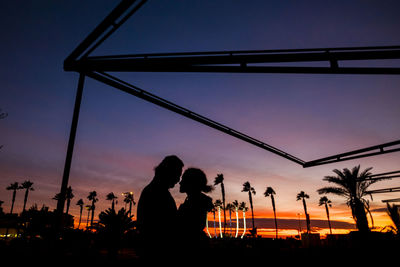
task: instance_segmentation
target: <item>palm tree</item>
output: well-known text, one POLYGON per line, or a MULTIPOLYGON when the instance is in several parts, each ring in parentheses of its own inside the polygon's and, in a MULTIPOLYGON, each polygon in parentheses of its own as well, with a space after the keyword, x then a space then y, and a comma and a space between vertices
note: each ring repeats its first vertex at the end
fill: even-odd
POLYGON ((274 196, 276 194, 272 187, 267 187, 265 193, 264 191, 264 196, 267 197, 271 196, 272 208, 273 206, 274 217, 276 232, 276 240, 278 237, 278 228, 276 214, 276 210, 274 196))
POLYGON ((23 212, 25 212, 27 200, 28 199, 28 195, 29 191, 33 191, 35 189, 32 186, 33 184, 34 183, 28 180, 26 181, 24 181, 21 186, 22 189, 25 189, 24 203, 23 206, 23 212))
POLYGON ((213 223, 214 231, 214 235, 215 239, 217 237, 216 226, 216 209, 215 204, 214 202, 214 206, 211 211, 213 214, 213 223))
POLYGON ((215 201, 214 206, 218 211, 219 226, 220 236, 222 239, 223 237, 222 231, 221 220, 221 210, 222 204, 221 199, 220 201, 219 199, 215 201))
POLYGON ((87 220, 86 229, 90 228, 89 227, 89 225, 90 211, 92 210, 92 206, 90 205, 86 205, 85 207, 88 211, 87 220))
POLYGON ((391 227, 393 231, 396 235, 400 236, 400 219, 399 206, 394 204, 391 206, 388 202, 387 205, 387 212, 393 223, 394 227, 391 227))
POLYGON ((72 188, 73 187, 69 186, 66 191, 66 214, 68 215, 70 205, 71 201, 74 196, 72 192, 72 188))
POLYGON ((238 216, 239 204, 237 200, 235 200, 232 202, 232 206, 235 212, 236 218, 236 228, 235 237, 236 239, 238 235, 239 225, 239 220, 238 216))
POLYGON ((332 231, 330 219, 329 213, 329 209, 328 206, 331 207, 332 207, 331 202, 326 196, 324 196, 320 198, 319 202, 319 206, 320 206, 324 205, 326 210, 327 217, 330 231, 331 236, 332 235, 332 231))
POLYGON ((110 193, 106 196, 106 200, 112 201, 112 204, 111 209, 114 210, 115 210, 115 199, 117 199, 117 195, 116 197, 112 191, 111 193, 110 193))
POLYGON ((132 205, 136 205, 135 201, 134 200, 133 192, 127 192, 123 194, 125 196, 124 201, 127 204, 129 204, 129 208, 128 212, 131 217, 132 207, 132 205))
POLYGON ((120 247, 123 236, 130 230, 134 228, 134 223, 132 220, 132 216, 123 208, 116 213, 115 209, 108 208, 110 209, 104 211, 99 214, 99 227, 100 225, 99 231, 105 239, 108 246, 108 251, 110 256, 115 258, 120 247))
POLYGON ((79 218, 78 229, 79 229, 81 222, 81 220, 83 208, 84 203, 82 199, 79 199, 76 204, 77 205, 80 207, 80 214, 79 218))
POLYGON ((14 206, 16 195, 16 191, 20 189, 21 189, 21 188, 18 183, 19 182, 15 182, 11 184, 5 189, 9 190, 13 190, 12 200, 11 211, 10 209, 10 214, 12 214, 14 206))
POLYGON ((307 211, 307 207, 305 199, 310 197, 303 191, 301 191, 297 196, 297 201, 302 200, 306 218, 307 232, 308 234, 310 231, 310 218, 307 211))
POLYGON ((257 230, 255 226, 254 220, 253 203, 252 197, 253 193, 255 196, 256 192, 255 189, 252 187, 251 186, 249 182, 248 181, 244 183, 243 186, 242 192, 248 192, 249 199, 252 216, 252 226, 253 228, 251 232, 253 236, 255 236, 257 232, 257 230))
POLYGON ((209 222, 208 218, 208 214, 207 213, 206 220, 206 230, 209 237, 209 238, 213 238, 212 237, 209 231, 209 223, 207 222, 209 222))
POLYGON ((232 212, 234 208, 232 203, 228 203, 226 207, 229 212, 229 235, 232 236, 232 212))
POLYGON ((225 194, 224 179, 223 174, 217 174, 217 176, 214 181, 214 185, 216 185, 220 184, 221 188, 222 200, 224 215, 224 233, 225 235, 226 225, 226 209, 225 194))
POLYGON ((93 192, 90 192, 87 198, 91 201, 92 201, 91 208, 91 213, 92 211, 91 218, 91 227, 93 227, 94 212, 95 208, 95 203, 98 201, 97 196, 97 192, 95 191, 91 191, 93 192))
POLYGON ((338 176, 325 176, 322 180, 338 185, 335 187, 325 187, 316 191, 320 194, 326 194, 330 193, 344 197, 347 199, 346 204, 351 208, 353 219, 355 220, 357 229, 361 232, 365 233, 370 231, 367 218, 366 209, 369 213, 369 203, 364 197, 368 195, 373 196, 366 190, 369 186, 377 182, 377 180, 366 179, 372 174, 369 172, 372 168, 368 168, 361 172, 360 171, 360 164, 351 170, 345 168, 341 171, 334 168, 333 172, 338 176))
POLYGON ((246 215, 245 217, 246 212, 248 209, 248 207, 247 207, 245 202, 241 202, 239 205, 239 209, 243 210, 242 211, 243 217, 243 232, 241 238, 243 239, 244 236, 246 232, 246 215))

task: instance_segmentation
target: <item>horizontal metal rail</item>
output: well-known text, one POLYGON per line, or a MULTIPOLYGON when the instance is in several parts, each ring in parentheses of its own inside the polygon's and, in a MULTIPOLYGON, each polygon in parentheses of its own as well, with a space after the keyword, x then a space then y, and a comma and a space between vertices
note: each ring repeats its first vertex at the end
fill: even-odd
POLYGON ((397 199, 391 199, 383 200, 381 201, 385 203, 394 202, 400 202, 400 198, 395 198, 397 199))
POLYGON ((319 165, 332 163, 355 159, 360 158, 372 156, 400 151, 400 148, 394 148, 386 150, 386 149, 391 147, 400 145, 400 140, 396 140, 396 141, 369 147, 348 152, 334 155, 327 157, 306 162, 303 167, 305 168, 319 165))
POLYGON ((389 188, 381 189, 366 191, 367 194, 385 193, 396 192, 400 192, 400 187, 392 187, 394 188, 389 188))
POLYGON ((366 66, 352 67, 340 67, 338 61, 358 61, 400 59, 400 46, 391 46, 389 47, 373 47, 343 48, 298 49, 288 50, 240 51, 201 52, 185 53, 150 54, 122 55, 93 57, 88 57, 78 61, 66 61, 63 68, 67 71, 90 71, 113 72, 208 72, 213 73, 217 72, 224 73, 291 73, 336 74, 391 74, 395 75, 400 74, 400 67, 370 67, 366 66), (327 66, 323 67, 317 66, 303 67, 305 66, 275 66, 270 64, 281 63, 301 63, 304 62, 327 62, 327 66))

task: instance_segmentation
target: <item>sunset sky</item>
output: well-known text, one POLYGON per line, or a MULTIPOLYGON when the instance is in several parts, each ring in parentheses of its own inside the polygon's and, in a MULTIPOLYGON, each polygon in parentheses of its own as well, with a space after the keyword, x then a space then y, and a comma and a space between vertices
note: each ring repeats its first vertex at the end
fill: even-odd
MULTIPOLYGON (((184 162, 186 167, 203 168, 211 184, 218 173, 224 173, 227 201, 248 201, 248 194, 241 192, 242 184, 248 180, 255 189, 254 206, 256 218, 272 218, 271 201, 262 195, 268 185, 275 189, 278 218, 298 220, 297 213, 304 213, 302 203, 296 200, 297 193, 304 190, 310 197, 307 202, 311 219, 326 219, 325 209, 317 205, 320 197, 316 190, 328 184, 321 179, 326 175, 333 175, 332 169, 351 168, 360 164, 362 169, 372 167, 373 174, 400 170, 400 152, 304 169, 297 164, 203 125, 87 78, 85 85, 70 178, 75 197, 70 212, 76 216, 80 210, 75 204, 80 197, 88 204, 87 195, 94 190, 98 193, 97 213, 111 206, 105 199, 108 193, 134 192, 136 202, 142 189, 152 179, 154 167, 167 155, 176 153, 184 162)), ((117 75, 137 86, 184 107, 265 142, 306 161, 383 143, 398 140, 400 131, 400 76, 348 75, 162 73, 124 73, 117 75)), ((10 209, 12 192, 5 189, 12 182, 33 181, 35 190, 30 193, 28 205, 46 205, 53 209, 57 202, 51 199, 60 189, 78 77, 77 73, 63 72, 63 60, 112 9, 119 2, 108 0, 87 1, 13 0, 0 3, 0 21, 2 26, 0 88, 0 109, 9 116, 0 121, 0 197, 6 213, 10 209)), ((301 1, 221 0, 215 1, 185 0, 151 0, 95 51, 94 55, 141 53, 312 48, 400 45, 400 1, 376 1, 370 0, 301 1)), ((376 227, 390 224, 382 200, 399 197, 399 193, 374 194, 371 203, 376 227)), ((344 199, 328 195, 332 201, 331 220, 354 223, 344 199)), ((400 179, 376 183, 371 189, 398 187, 400 179)), ((178 205, 185 199, 176 186, 171 191, 178 205)), ((15 210, 20 212, 23 202, 23 191, 18 191, 15 210)), ((210 195, 214 200, 221 198, 218 186, 210 195)), ((379 66, 399 64, 392 61, 373 63, 379 66)), ((120 196, 118 207, 124 207, 120 196)))

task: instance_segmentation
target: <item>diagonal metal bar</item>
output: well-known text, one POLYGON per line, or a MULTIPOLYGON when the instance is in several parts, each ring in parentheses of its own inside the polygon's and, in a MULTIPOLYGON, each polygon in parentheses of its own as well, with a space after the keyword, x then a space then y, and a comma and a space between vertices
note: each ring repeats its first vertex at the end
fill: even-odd
POLYGON ((131 16, 148 0, 142 0, 138 5, 134 6, 133 10, 131 11, 117 23, 115 22, 122 17, 124 13, 132 7, 137 0, 122 0, 100 24, 79 44, 65 60, 64 62, 67 66, 69 62, 73 62, 82 56, 82 54, 86 52, 85 57, 91 52, 107 38, 118 28, 131 16))
POLYGON ((96 72, 87 73, 87 76, 106 84, 115 88, 152 103, 169 110, 201 123, 215 129, 254 145, 278 155, 294 162, 303 166, 304 161, 279 149, 265 143, 222 124, 205 117, 192 111, 177 105, 169 101, 159 97, 133 85, 105 73, 96 72))

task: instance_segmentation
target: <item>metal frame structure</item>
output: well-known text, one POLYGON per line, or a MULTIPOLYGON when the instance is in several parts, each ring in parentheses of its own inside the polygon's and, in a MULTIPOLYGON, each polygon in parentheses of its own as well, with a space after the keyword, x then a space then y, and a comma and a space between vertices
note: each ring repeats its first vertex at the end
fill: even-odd
POLYGON ((315 74, 354 74, 377 75, 400 75, 400 67, 372 67, 368 65, 370 61, 400 59, 400 46, 358 47, 330 48, 270 50, 195 52, 189 53, 158 53, 123 55, 91 56, 89 55, 139 9, 148 0, 122 0, 111 12, 77 47, 64 61, 64 70, 80 73, 71 127, 59 200, 57 204, 57 210, 62 213, 64 207, 65 195, 68 184, 70 170, 85 77, 89 77, 191 119, 285 158, 304 167, 309 167, 382 154, 400 151, 400 140, 348 152, 306 162, 277 148, 180 106, 117 78, 109 74, 109 72, 199 72, 222 73, 292 73, 315 74), (366 62, 368 66, 348 67, 341 66, 341 62, 356 62, 366 62), (305 67, 303 63, 317 62, 317 66, 305 67), (324 67, 319 66, 321 62, 326 63, 324 67), (286 67, 280 64, 288 64, 286 67))

